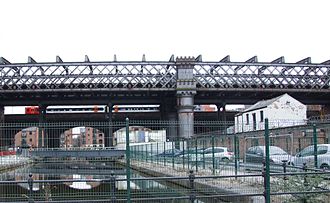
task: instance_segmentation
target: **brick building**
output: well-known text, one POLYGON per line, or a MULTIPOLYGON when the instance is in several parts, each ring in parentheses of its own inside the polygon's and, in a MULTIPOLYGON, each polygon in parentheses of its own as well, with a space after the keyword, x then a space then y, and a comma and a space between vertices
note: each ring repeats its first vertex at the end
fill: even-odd
POLYGON ((104 133, 100 131, 97 129, 89 127, 76 127, 78 128, 73 128, 62 133, 60 137, 60 147, 68 148, 71 147, 104 147, 104 133))
POLYGON ((16 134, 15 137, 15 147, 30 147, 34 148, 43 147, 44 139, 44 131, 40 131, 39 128, 35 127, 30 127, 25 129, 24 129, 16 134))

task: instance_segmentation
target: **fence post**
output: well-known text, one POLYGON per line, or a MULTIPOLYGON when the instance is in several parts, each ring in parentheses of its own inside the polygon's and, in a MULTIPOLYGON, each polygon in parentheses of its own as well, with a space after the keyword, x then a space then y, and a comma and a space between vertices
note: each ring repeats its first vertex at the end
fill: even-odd
POLYGON ((150 152, 149 153, 150 161, 152 164, 154 160, 153 159, 153 155, 152 157, 153 153, 153 143, 151 143, 150 146, 150 152))
POLYGON ((159 145, 157 140, 156 147, 157 147, 156 152, 157 156, 156 154, 157 162, 157 166, 159 163, 159 154, 158 156, 159 152, 159 148, 158 150, 159 145))
POLYGON ((204 137, 203 136, 202 142, 203 140, 202 154, 203 165, 203 169, 205 169, 205 152, 204 154, 205 147, 205 143, 206 141, 204 137))
MULTIPOLYGON (((287 160, 282 160, 283 164, 282 162, 283 170, 284 175, 285 173, 286 173, 286 169, 287 163, 286 165, 287 160)), ((286 175, 283 176, 285 177, 282 179, 287 180, 288 179, 286 175)))
POLYGON ((126 118, 126 169, 127 185, 127 202, 130 203, 131 203, 131 196, 130 179, 130 155, 129 138, 129 118, 126 118))
POLYGON ((116 180, 114 179, 116 179, 113 172, 111 172, 110 181, 110 186, 111 194, 110 192, 111 196, 111 203, 115 203, 116 201, 115 191, 116 189, 115 184, 116 180))
POLYGON ((33 194, 33 181, 32 174, 29 174, 28 182, 29 188, 29 195, 28 199, 29 197, 28 202, 30 203, 34 203, 33 194))
POLYGON ((138 145, 139 151, 139 155, 140 159, 138 160, 143 161, 144 161, 143 156, 144 156, 143 153, 144 155, 143 150, 143 145, 138 145))
POLYGON ((196 172, 198 172, 198 156, 197 152, 198 148, 197 146, 198 144, 198 140, 196 136, 195 145, 195 163, 196 167, 195 165, 196 169, 196 172))
POLYGON ((131 149, 132 155, 132 159, 136 159, 136 153, 135 146, 132 146, 131 149))
POLYGON ((145 162, 148 162, 148 151, 147 147, 148 147, 146 143, 145 144, 145 162))
POLYGON ((183 146, 182 154, 183 168, 184 170, 185 168, 185 141, 186 140, 182 139, 182 148, 183 146))
POLYGON ((190 143, 191 143, 189 138, 187 138, 187 154, 186 152, 187 158, 187 165, 188 171, 190 168, 190 164, 191 166, 190 161, 190 151, 191 153, 190 148, 190 143))
POLYGON ((175 148, 173 140, 172 141, 172 167, 174 170, 175 166, 175 161, 174 158, 175 160, 174 148, 175 148))
MULTIPOLYGON (((304 174, 304 186, 308 186, 307 176, 308 175, 304 174)), ((302 168, 305 174, 307 171, 307 167, 306 163, 303 163, 303 168, 302 168)))
POLYGON ((267 188, 266 184, 267 186, 266 179, 266 163, 265 158, 262 162, 262 170, 263 184, 264 190, 263 195, 266 201, 266 186, 267 188))
POLYGON ((166 142, 164 142, 163 151, 163 161, 165 167, 166 165, 166 157, 165 153, 166 149, 166 142))
POLYGON ((195 181, 195 176, 192 169, 191 171, 190 169, 189 174, 190 190, 190 197, 189 195, 190 201, 191 203, 195 203, 194 202, 196 198, 195 189, 194 179, 195 181))
POLYGON ((317 153, 317 142, 318 144, 317 137, 316 126, 317 125, 313 124, 313 137, 314 153, 314 167, 317 168, 318 168, 318 164, 317 153))
POLYGON ((264 178, 265 188, 264 188, 265 190, 264 195, 265 199, 265 203, 270 203, 270 165, 269 148, 269 127, 268 118, 266 118, 265 121, 265 149, 266 153, 265 168, 265 174, 264 178))
MULTIPOLYGON (((235 161, 235 176, 237 176, 238 166, 238 161, 239 159, 238 154, 238 150, 237 146, 238 148, 237 143, 237 135, 235 135, 234 138, 234 147, 235 161)), ((237 179, 237 177, 234 178, 237 179)))
POLYGON ((215 147, 214 149, 215 145, 214 147, 215 143, 214 144, 215 140, 214 136, 212 136, 212 174, 215 175, 215 157, 214 153, 215 151, 215 147))

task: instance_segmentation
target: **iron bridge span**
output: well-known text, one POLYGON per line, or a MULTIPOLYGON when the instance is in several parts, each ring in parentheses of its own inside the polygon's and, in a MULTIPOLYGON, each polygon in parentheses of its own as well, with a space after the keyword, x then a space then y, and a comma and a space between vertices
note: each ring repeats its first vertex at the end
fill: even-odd
POLYGON ((283 56, 270 62, 259 62, 256 56, 244 62, 231 62, 229 55, 217 62, 203 62, 201 56, 196 57, 179 57, 175 59, 172 55, 169 61, 146 61, 144 56, 142 61, 117 61, 116 58, 112 61, 91 62, 86 55, 84 62, 65 62, 57 55, 56 62, 40 63, 29 57, 27 63, 12 63, 0 56, 0 105, 37 105, 41 103, 46 105, 63 104, 106 104, 110 101, 119 104, 142 104, 159 103, 169 98, 175 98, 179 95, 186 94, 194 94, 194 104, 226 102, 232 104, 238 103, 250 104, 262 99, 268 99, 284 93, 288 93, 302 102, 308 104, 327 104, 330 100, 330 87, 329 80, 330 60, 323 63, 312 63, 310 57, 294 63, 286 63, 283 56))

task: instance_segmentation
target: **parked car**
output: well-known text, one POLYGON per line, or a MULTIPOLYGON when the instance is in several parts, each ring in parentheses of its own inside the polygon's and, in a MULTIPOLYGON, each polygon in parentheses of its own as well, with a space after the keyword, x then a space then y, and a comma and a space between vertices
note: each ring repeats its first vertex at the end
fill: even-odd
POLYGON ((182 151, 181 155, 179 156, 185 159, 188 159, 188 156, 190 161, 196 161, 196 154, 197 156, 197 161, 200 161, 202 158, 202 154, 204 150, 205 149, 199 148, 198 147, 197 152, 195 148, 191 148, 188 150, 182 151))
MULTIPOLYGON (((296 166, 302 166, 304 162, 305 163, 306 163, 308 167, 313 167, 314 165, 314 145, 312 145, 305 148, 295 155, 293 163, 296 166)), ((326 169, 330 169, 330 144, 318 144, 317 147, 317 156, 318 168, 326 169)))
MULTIPOLYGON (((269 152, 270 162, 273 163, 277 164, 281 164, 284 162, 282 161, 287 161, 288 164, 291 164, 293 159, 294 158, 285 151, 279 147, 275 146, 270 146, 269 148, 269 152)), ((258 163, 262 163, 266 156, 265 147, 266 146, 253 146, 255 147, 250 147, 246 152, 245 157, 245 161, 247 162, 258 163)))
MULTIPOLYGON (((223 161, 230 161, 234 159, 234 153, 230 151, 227 147, 214 147, 214 156, 215 159, 219 159, 223 161)), ((213 148, 211 147, 210 147, 206 149, 199 155, 202 157, 204 156, 206 160, 207 158, 208 160, 213 158, 213 148)))
POLYGON ((168 149, 163 152, 155 155, 155 156, 164 157, 177 157, 181 155, 182 153, 182 151, 178 149, 168 149))

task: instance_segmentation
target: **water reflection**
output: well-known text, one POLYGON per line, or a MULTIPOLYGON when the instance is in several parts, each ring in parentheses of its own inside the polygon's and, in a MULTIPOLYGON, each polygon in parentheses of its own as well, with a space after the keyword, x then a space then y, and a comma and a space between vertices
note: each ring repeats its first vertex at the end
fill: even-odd
MULTIPOLYGON (((114 185, 110 184, 109 180, 112 174, 118 179, 126 179, 126 170, 119 165, 112 162, 99 162, 97 163, 81 163, 77 164, 69 163, 45 163, 34 165, 24 167, 5 174, 1 174, 1 180, 27 180, 30 173, 32 173, 34 181, 38 180, 42 181, 53 180, 73 180, 66 182, 54 182, 50 183, 44 182, 33 182, 33 191, 34 199, 39 201, 48 200, 61 200, 66 201, 74 199, 105 199, 110 198, 113 194, 118 199, 126 199, 127 184, 126 181, 116 181, 114 185), (105 179, 109 181, 100 181, 105 179), (97 180, 95 181, 87 181, 89 180, 97 180)), ((151 197, 173 197, 187 195, 187 191, 170 185, 160 181, 144 180, 133 180, 130 185, 132 193, 132 198, 151 197)), ((26 183, 18 183, 15 185, 0 185, 0 201, 7 201, 9 196, 11 201, 18 201, 22 200, 22 196, 28 196, 29 192, 29 185, 26 183)), ((143 178, 143 175, 136 171, 132 171, 131 178, 143 178)), ((176 202, 187 202, 185 201, 174 201, 176 202)))
MULTIPOLYGON (((98 182, 89 182, 85 181, 81 182, 82 181, 78 182, 69 182, 63 183, 69 186, 71 188, 82 190, 91 189, 100 185, 102 183, 98 182)), ((87 175, 89 176, 83 175, 74 174, 71 176, 67 176, 62 179, 76 180, 74 179, 78 180, 85 179, 90 180, 94 179, 92 175, 87 175)))

